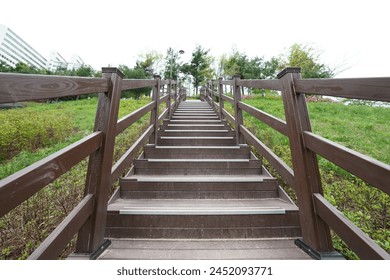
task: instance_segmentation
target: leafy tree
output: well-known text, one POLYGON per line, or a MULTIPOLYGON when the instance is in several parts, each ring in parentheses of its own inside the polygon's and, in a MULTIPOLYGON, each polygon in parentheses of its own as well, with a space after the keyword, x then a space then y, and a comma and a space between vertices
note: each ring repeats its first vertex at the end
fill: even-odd
POLYGON ((0 72, 13 72, 13 68, 7 64, 3 61, 0 60, 0 72))
POLYGON ((329 78, 335 76, 335 69, 330 68, 329 66, 320 62, 320 56, 316 50, 312 47, 306 45, 298 44, 294 44, 289 48, 289 52, 279 57, 279 68, 283 69, 286 67, 301 67, 302 77, 305 78, 329 78))
POLYGON ((213 61, 213 57, 208 54, 210 50, 204 50, 199 44, 195 49, 192 54, 192 58, 189 64, 183 64, 182 69, 183 73, 193 76, 192 82, 195 88, 197 95, 198 93, 198 87, 208 80, 212 78, 214 74, 214 72, 211 66, 213 61))
POLYGON ((163 75, 164 79, 169 79, 178 80, 179 73, 182 65, 178 62, 180 53, 176 51, 175 51, 171 48, 169 48, 166 55, 165 60, 165 68, 164 73, 163 75), (172 75, 171 73, 172 70, 172 75))
MULTIPOLYGON (((149 79, 151 78, 151 74, 143 68, 135 66, 134 68, 129 68, 129 67, 125 65, 121 65, 117 68, 124 74, 124 78, 129 79, 149 79)), ((146 95, 150 94, 151 90, 150 86, 147 88, 134 89, 122 92, 122 97, 132 97, 136 99, 139 99, 142 95, 146 95)))
POLYGON ((136 62, 136 67, 135 65, 134 69, 138 68, 143 69, 144 72, 148 74, 148 78, 152 78, 153 74, 157 74, 161 75, 162 73, 162 69, 163 67, 161 66, 162 62, 162 54, 159 53, 155 51, 151 51, 140 55, 139 56, 136 62))

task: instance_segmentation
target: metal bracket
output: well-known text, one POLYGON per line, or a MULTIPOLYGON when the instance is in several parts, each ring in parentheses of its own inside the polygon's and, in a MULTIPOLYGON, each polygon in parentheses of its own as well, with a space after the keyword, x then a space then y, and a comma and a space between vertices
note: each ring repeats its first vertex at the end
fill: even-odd
POLYGON ((296 239, 294 242, 296 246, 297 246, 301 249, 311 257, 316 260, 345 260, 345 259, 340 253, 336 251, 330 252, 319 252, 313 249, 309 246, 301 239, 296 239))
POLYGON ((111 244, 111 240, 107 239, 105 239, 99 248, 92 253, 91 252, 90 259, 91 260, 95 260, 108 248, 111 244))

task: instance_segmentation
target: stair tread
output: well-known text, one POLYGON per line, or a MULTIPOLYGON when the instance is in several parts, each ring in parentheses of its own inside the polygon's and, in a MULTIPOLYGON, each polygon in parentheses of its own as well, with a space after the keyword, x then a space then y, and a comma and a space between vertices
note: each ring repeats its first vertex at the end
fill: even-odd
POLYGON ((176 175, 168 175, 164 176, 154 175, 133 175, 122 179, 126 179, 131 180, 136 180, 140 182, 263 182, 264 179, 269 180, 277 180, 274 178, 262 175, 249 175, 243 176, 225 175, 221 176, 215 175, 209 176, 211 175, 182 175, 184 176, 176 175))
POLYGON ((213 259, 217 260, 228 259, 234 260, 241 259, 300 259, 311 260, 310 256, 305 253, 294 244, 294 238, 253 239, 178 239, 174 240, 166 239, 140 239, 118 238, 112 238, 110 247, 98 258, 102 259, 189 259, 187 260, 196 259, 213 259))
POLYGON ((197 199, 125 199, 119 198, 107 207, 109 211, 118 211, 122 214, 156 215, 226 215, 271 214, 285 214, 286 211, 293 211, 297 210, 297 207, 291 203, 278 198, 252 199, 205 199, 201 200, 197 199))

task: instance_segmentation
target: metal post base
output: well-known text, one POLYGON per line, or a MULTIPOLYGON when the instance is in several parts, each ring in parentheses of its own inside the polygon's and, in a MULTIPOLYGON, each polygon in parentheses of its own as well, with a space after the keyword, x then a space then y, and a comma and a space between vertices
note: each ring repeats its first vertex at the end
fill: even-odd
POLYGON ((313 249, 309 246, 301 239, 296 239, 294 242, 296 246, 297 246, 314 259, 317 260, 345 260, 345 259, 340 253, 336 251, 330 252, 319 252, 313 249))
POLYGON ((92 253, 91 254, 89 259, 91 260, 95 260, 108 248, 111 244, 111 240, 107 239, 105 239, 99 248, 92 253))

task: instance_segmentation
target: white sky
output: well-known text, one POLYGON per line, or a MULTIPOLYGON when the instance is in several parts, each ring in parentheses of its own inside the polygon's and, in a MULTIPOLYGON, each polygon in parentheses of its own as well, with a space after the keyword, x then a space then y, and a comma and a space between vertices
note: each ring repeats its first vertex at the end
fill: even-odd
POLYGON ((211 54, 217 57, 230 52, 233 46, 250 56, 263 56, 267 59, 283 52, 294 43, 309 44, 322 52, 322 61, 329 65, 347 69, 337 77, 359 77, 390 76, 389 64, 390 60, 390 8, 386 0, 355 1, 333 0, 316 1, 302 0, 225 0, 221 1, 211 0, 182 1, 176 0, 146 0, 142 1, 122 0, 3 0, 0 6, 0 22, 10 28, 44 56, 48 57, 51 50, 56 50, 68 60, 72 53, 77 53, 88 64, 97 69, 108 65, 115 66, 122 64, 132 67, 137 56, 145 51, 154 50, 165 53, 170 46, 177 50, 184 49, 183 61, 188 61, 196 44, 211 49, 211 54))

